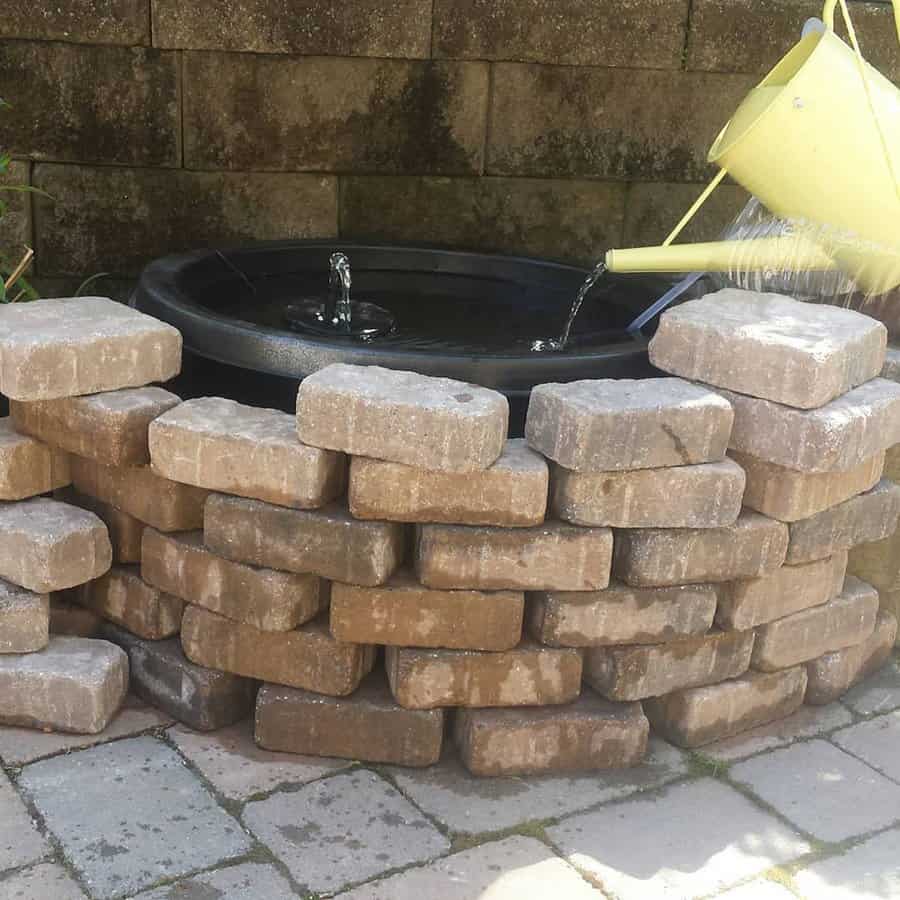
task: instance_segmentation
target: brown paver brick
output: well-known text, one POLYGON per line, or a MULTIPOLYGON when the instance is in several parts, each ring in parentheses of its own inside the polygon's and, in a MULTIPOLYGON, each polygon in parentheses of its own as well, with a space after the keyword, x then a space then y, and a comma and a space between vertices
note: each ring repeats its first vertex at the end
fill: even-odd
POLYGON ((249 499, 213 494, 207 500, 204 524, 204 541, 211 551, 232 560, 275 569, 314 574, 342 582, 372 586, 384 583, 403 561, 405 529, 400 523, 354 520, 343 506, 331 505, 321 510, 309 511, 290 509, 249 499))
POLYGON ((297 428, 300 439, 309 445, 441 471, 464 472, 486 469, 500 457, 507 437, 508 404, 504 396, 495 391, 451 379, 437 378, 379 367, 332 364, 309 376, 301 383, 297 398, 297 428))
POLYGON ((718 632, 657 645, 592 648, 586 651, 584 659, 584 680, 599 693, 611 700, 623 701, 636 700, 668 694, 674 691, 711 684, 742 675, 749 667, 754 638, 753 631, 718 632))
POLYGON ((13 654, 34 652, 46 646, 49 639, 49 597, 45 594, 37 594, 0 579, 0 654, 13 654))
POLYGON ((35 437, 53 446, 109 466, 139 466, 149 464, 148 427, 154 419, 181 401, 177 395, 158 387, 140 387, 82 396, 29 402, 10 402, 10 414, 17 430, 35 437))
POLYGON ((579 591, 602 590, 608 586, 613 540, 609 528, 583 528, 556 521, 529 528, 507 529, 484 526, 418 525, 415 566, 418 579, 428 587, 491 590, 566 590, 579 591))
POLYGON ((414 710, 402 708, 392 697, 383 672, 379 671, 368 676, 350 697, 332 697, 273 684, 264 684, 259 692, 256 709, 255 739, 259 745, 270 750, 410 766, 429 766, 440 758, 445 713, 442 709, 414 710))
POLYGON ((524 593, 511 591, 440 590, 427 588, 417 582, 410 572, 400 571, 381 587, 362 587, 334 582, 331 587, 330 628, 335 638, 342 641, 386 645, 499 651, 513 649, 521 640, 524 605, 524 593))
POLYGON ((113 554, 113 561, 122 564, 141 562, 141 544, 143 532, 146 526, 142 521, 94 497, 80 493, 72 488, 67 488, 53 494, 55 498, 70 505, 79 507, 93 513, 106 525, 113 554))
POLYGON ((150 427, 149 440, 153 471, 162 477, 195 486, 297 508, 315 508, 323 506, 341 493, 346 483, 346 459, 343 455, 303 444, 297 438, 295 418, 287 413, 248 406, 223 398, 205 397, 184 402, 157 418, 150 427))
POLYGON ((518 527, 537 525, 543 522, 546 513, 549 475, 546 460, 528 448, 523 439, 507 440, 503 453, 495 463, 483 471, 463 473, 435 471, 379 460, 355 457, 350 466, 349 505, 353 517, 364 519, 380 519, 405 522, 440 523, 518 527))
POLYGON ((873 585, 881 591, 889 592, 900 589, 900 528, 881 540, 859 544, 850 550, 848 562, 848 572, 873 585))
POLYGON ((69 484, 71 479, 68 454, 16 430, 11 418, 0 418, 0 501, 20 500, 46 493, 69 484))
POLYGON ((203 505, 208 492, 199 488, 178 483, 155 475, 148 466, 132 467, 110 467, 76 456, 71 459, 72 479, 76 490, 104 502, 161 531, 179 531, 200 528, 203 523, 203 505))
POLYGON ((597 472, 677 466, 718 461, 724 458, 733 417, 732 409, 721 397, 704 387, 673 378, 635 380, 587 380, 564 384, 539 384, 531 394, 525 431, 529 445, 568 470, 583 472, 597 472))
POLYGON ((613 573, 630 586, 645 587, 712 582, 724 582, 739 579, 760 577, 775 571, 784 563, 788 540, 788 529, 785 524, 745 508, 734 525, 713 529, 627 529, 616 532, 613 573))
POLYGON ((552 467, 551 490, 551 512, 558 518, 577 525, 628 528, 655 527, 690 528, 712 528, 732 525, 740 514, 745 484, 745 471, 731 459, 721 462, 619 472, 574 472, 556 465, 552 467))
POLYGON ((454 723, 454 739, 463 763, 471 773, 481 776, 501 776, 626 768, 639 764, 646 752, 650 726, 638 703, 614 704, 589 691, 585 691, 575 702, 561 706, 511 709, 462 709, 457 712, 454 723))
POLYGON ((801 611, 761 626, 757 629, 752 661, 753 667, 763 671, 771 671, 790 667, 816 658, 830 652, 861 643, 872 636, 878 611, 878 593, 873 587, 849 575, 841 593, 826 604, 801 611))
POLYGON ((181 364, 181 335, 174 327, 107 298, 81 297, 66 299, 46 299, 30 303, 8 304, 0 309, 0 392, 13 399, 23 401, 51 399, 102 392, 166 381, 179 373, 181 364))
POLYGON ((84 607, 73 599, 77 596, 79 589, 75 588, 60 592, 55 592, 50 595, 49 610, 49 630, 51 635, 56 635, 89 638, 96 637, 99 631, 103 621, 98 614, 84 607))
POLYGON ((645 700, 644 710, 654 729, 667 739, 684 748, 693 748, 730 737, 753 728, 789 716, 802 706, 807 683, 806 671, 802 665, 772 673, 748 672, 741 676, 718 684, 692 688, 645 700))
POLYGON ((616 644, 650 644, 661 643, 696 634, 705 634, 711 627, 717 604, 718 591, 715 585, 690 585, 654 588, 632 588, 614 581, 606 590, 591 592, 546 591, 531 593, 527 596, 526 616, 531 634, 542 643, 553 646, 589 647, 616 644))
POLYGON ((203 542, 203 533, 199 531, 165 534, 146 527, 143 537, 141 559, 141 575, 146 582, 187 602, 202 606, 226 617, 266 631, 285 631, 293 629, 316 616, 327 602, 327 585, 317 576, 260 568, 227 560, 206 549, 203 542))
POLYGON ((322 618, 290 632, 262 632, 248 625, 238 623, 198 606, 189 606, 184 614, 181 637, 185 655, 196 664, 260 680, 330 695, 343 696, 352 693, 374 665, 375 650, 374 646, 337 642, 328 631, 327 622, 322 618))
POLYGON ((802 409, 815 409, 879 375, 884 361, 887 331, 882 324, 867 316, 848 309, 804 303, 780 295, 725 289, 666 311, 650 344, 650 360, 656 367, 679 376, 802 409))
POLYGON ((527 640, 514 649, 501 652, 387 647, 385 663, 393 696, 402 706, 412 709, 430 709, 445 706, 490 707, 503 706, 536 706, 569 703, 580 694, 583 655, 576 649, 543 647, 527 640))
POLYGON ((808 684, 805 702, 812 705, 823 705, 837 699, 853 686, 883 666, 890 658, 898 633, 897 617, 892 613, 882 609, 877 615, 874 632, 860 643, 827 653, 807 663, 808 684))

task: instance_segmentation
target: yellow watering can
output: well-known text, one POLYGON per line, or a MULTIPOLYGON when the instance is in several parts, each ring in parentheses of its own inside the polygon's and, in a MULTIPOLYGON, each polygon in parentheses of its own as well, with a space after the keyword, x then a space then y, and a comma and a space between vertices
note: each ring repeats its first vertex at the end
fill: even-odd
MULTIPOLYGON (((616 272, 710 272, 784 270, 801 271, 842 270, 869 294, 881 293, 900 285, 900 91, 862 58, 844 0, 825 0, 824 28, 808 32, 744 101, 714 143, 707 158, 721 170, 662 246, 608 251, 606 258, 607 269, 616 272), (671 243, 727 173, 780 218, 792 223, 784 236, 677 246, 671 243), (840 3, 853 48, 833 32, 836 4, 840 3)), ((893 0, 897 31, 900 39, 900 0, 893 0)))

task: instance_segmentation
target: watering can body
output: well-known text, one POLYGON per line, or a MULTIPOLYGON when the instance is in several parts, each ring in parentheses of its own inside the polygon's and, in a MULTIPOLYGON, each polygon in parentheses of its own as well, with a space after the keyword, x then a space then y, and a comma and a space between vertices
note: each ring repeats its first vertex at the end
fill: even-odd
POLYGON ((900 93, 892 83, 862 59, 829 27, 806 34, 744 101, 711 147, 708 159, 727 172, 778 217, 798 224, 790 234, 763 239, 613 250, 607 254, 608 269, 619 272, 752 271, 771 269, 817 270, 840 269, 852 276, 860 288, 875 294, 900 286, 900 189, 895 178, 900 170, 900 93))

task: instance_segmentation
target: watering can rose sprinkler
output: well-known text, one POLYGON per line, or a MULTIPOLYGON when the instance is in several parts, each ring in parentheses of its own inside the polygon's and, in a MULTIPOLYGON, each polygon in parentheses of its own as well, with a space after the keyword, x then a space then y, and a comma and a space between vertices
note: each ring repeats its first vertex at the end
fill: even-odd
MULTIPOLYGON (((822 23, 806 30, 801 40, 744 100, 709 150, 708 160, 719 167, 719 172, 662 246, 609 250, 604 261, 610 271, 623 273, 773 271, 843 271, 867 294, 882 294, 900 284, 900 91, 862 58, 844 0, 826 0, 822 23), (671 243, 725 176, 730 175, 789 226, 773 237, 680 245, 671 243), (834 11, 839 2, 853 47, 834 34, 834 11)), ((900 39, 900 0, 892 0, 898 35, 900 39)))

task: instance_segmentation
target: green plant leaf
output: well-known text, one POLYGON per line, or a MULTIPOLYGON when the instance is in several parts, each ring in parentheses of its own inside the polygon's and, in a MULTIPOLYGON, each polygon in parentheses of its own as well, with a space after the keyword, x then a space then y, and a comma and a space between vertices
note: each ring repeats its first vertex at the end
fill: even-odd
POLYGON ((55 199, 54 198, 41 189, 31 186, 25 185, 7 185, 5 186, 0 186, 0 192, 32 193, 37 194, 51 200, 55 199))
POLYGON ((4 281, 2 277, 0 277, 0 303, 6 303, 7 301, 6 290, 4 281))
POLYGON ((90 285, 96 281, 105 277, 109 277, 111 273, 107 272, 101 272, 93 275, 83 281, 76 290, 74 296, 77 297, 82 296, 83 291, 90 285))

